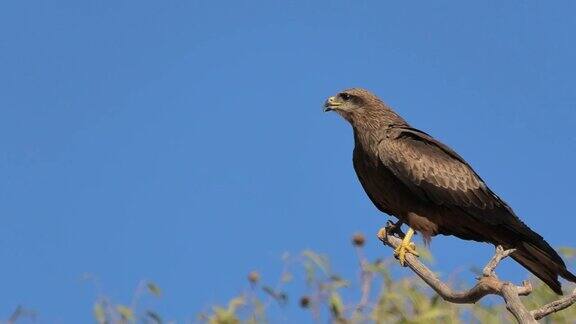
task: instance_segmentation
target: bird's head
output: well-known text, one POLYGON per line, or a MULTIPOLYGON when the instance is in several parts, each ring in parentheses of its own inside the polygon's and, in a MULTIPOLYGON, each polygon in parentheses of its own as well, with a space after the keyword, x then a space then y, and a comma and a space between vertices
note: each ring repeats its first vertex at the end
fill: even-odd
POLYGON ((369 91, 361 88, 352 88, 340 92, 335 95, 328 98, 324 104, 324 112, 332 111, 336 112, 356 127, 365 125, 374 128, 387 124, 405 124, 404 120, 394 112, 375 95, 369 91))
POLYGON ((328 98, 324 104, 324 112, 335 111, 349 121, 352 121, 356 115, 357 116, 367 112, 367 110, 383 106, 383 103, 373 94, 367 90, 359 88, 352 88, 340 92, 337 94, 328 98))

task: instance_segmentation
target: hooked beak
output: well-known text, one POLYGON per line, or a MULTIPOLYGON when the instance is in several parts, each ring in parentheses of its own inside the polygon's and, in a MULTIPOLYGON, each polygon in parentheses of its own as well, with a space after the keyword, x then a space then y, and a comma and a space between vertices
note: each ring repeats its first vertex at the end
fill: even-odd
POLYGON ((334 110, 339 106, 343 104, 342 103, 337 101, 337 99, 335 96, 331 96, 325 101, 324 106, 324 112, 326 112, 334 110))

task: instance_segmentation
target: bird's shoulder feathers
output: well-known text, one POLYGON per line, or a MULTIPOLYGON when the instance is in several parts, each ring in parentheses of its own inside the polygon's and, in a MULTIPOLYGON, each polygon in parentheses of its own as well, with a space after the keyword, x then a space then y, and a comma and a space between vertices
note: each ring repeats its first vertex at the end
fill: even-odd
POLYGON ((388 168, 415 194, 424 199, 439 205, 448 205, 462 207, 473 207, 483 209, 491 209, 497 207, 507 207, 486 185, 480 177, 462 157, 445 145, 423 132, 413 128, 401 126, 388 129, 386 134, 378 144, 378 155, 381 162, 388 168))

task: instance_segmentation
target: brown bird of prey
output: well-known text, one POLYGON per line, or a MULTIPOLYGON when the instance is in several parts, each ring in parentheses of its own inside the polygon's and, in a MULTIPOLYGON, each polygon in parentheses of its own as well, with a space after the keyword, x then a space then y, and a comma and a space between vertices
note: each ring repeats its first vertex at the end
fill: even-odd
POLYGON ((427 244, 434 235, 452 235, 462 239, 501 245, 506 249, 516 249, 511 257, 543 281, 556 293, 562 294, 559 276, 576 283, 576 277, 568 271, 564 262, 553 248, 539 235, 522 222, 509 206, 492 191, 466 161, 450 148, 424 132, 414 128, 375 95, 364 89, 355 88, 343 91, 325 101, 325 111, 335 111, 352 125, 354 136, 353 165, 360 182, 371 201, 380 211, 398 218, 401 224, 406 223, 409 228, 399 248, 394 251, 403 266, 406 253, 417 254, 411 239, 415 232, 420 233, 427 244))

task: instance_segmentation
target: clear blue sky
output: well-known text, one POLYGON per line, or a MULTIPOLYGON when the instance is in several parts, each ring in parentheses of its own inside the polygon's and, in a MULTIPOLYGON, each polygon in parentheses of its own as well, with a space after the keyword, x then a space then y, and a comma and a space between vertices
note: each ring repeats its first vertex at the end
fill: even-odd
MULTIPOLYGON (((0 255, 0 318, 5 318, 19 303, 37 311, 41 322, 77 323, 90 321, 95 289, 79 280, 85 271, 98 275, 108 295, 126 304, 140 278, 154 279, 166 294, 155 306, 167 319, 188 320, 210 304, 224 302, 243 288, 247 271, 258 268, 270 281, 279 275, 282 251, 297 252, 309 247, 331 255, 336 268, 350 277, 356 267, 348 239, 355 230, 369 235, 368 252, 373 258, 392 254, 370 238, 387 218, 371 205, 356 179, 351 163, 352 137, 350 127, 336 115, 321 113, 323 99, 346 87, 360 86, 372 89, 415 126, 429 132, 459 151, 520 216, 554 246, 576 246, 574 203, 576 176, 576 79, 576 2, 485 1, 478 3, 455 1, 425 1, 409 4, 387 1, 35 1, 5 0, 0 3, 0 255)), ((431 243, 439 272, 448 273, 484 263, 493 248, 440 236, 431 243)), ((510 262, 500 271, 510 279, 524 279, 526 272, 510 262)))

